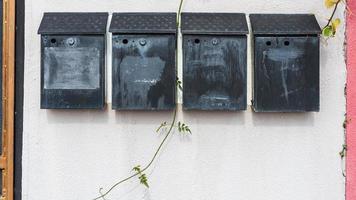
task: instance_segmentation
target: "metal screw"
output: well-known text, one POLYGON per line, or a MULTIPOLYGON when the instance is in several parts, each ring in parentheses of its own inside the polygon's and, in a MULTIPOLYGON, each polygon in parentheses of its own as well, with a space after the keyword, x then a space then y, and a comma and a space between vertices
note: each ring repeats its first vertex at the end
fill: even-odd
POLYGON ((212 41, 212 43, 213 45, 217 45, 219 42, 217 38, 213 38, 212 41))
POLYGON ((146 41, 145 39, 141 39, 139 42, 141 46, 145 46, 147 42, 146 41))
POLYGON ((67 43, 72 46, 73 45, 75 44, 75 40, 72 38, 68 38, 67 43))

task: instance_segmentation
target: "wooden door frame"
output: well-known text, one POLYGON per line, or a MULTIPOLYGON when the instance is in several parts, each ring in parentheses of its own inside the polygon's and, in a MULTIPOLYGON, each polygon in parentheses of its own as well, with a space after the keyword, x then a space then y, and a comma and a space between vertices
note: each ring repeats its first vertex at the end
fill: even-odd
POLYGON ((15 111, 14 113, 15 105, 15 22, 16 11, 15 4, 15 0, 3 0, 3 41, 2 54, 3 58, 2 69, 3 74, 2 75, 2 92, 3 118, 2 123, 3 127, 2 134, 3 143, 2 148, 2 154, 0 158, 0 168, 3 169, 2 178, 3 181, 2 186, 2 193, 1 200, 14 200, 14 121, 15 111))

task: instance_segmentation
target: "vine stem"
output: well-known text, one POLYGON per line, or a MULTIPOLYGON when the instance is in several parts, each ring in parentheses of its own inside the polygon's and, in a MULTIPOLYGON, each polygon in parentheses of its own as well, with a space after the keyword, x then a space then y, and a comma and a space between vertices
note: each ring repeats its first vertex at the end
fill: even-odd
MULTIPOLYGON (((162 129, 168 126, 170 127, 172 124, 165 124, 167 125, 162 125, 155 131, 158 132, 162 129)), ((173 125, 174 128, 179 128, 179 126, 177 125, 173 125)))
POLYGON ((338 6, 342 0, 339 0, 335 5, 333 12, 331 16, 328 20, 328 23, 324 26, 323 30, 324 29, 329 26, 332 21, 332 19, 333 19, 335 14, 338 7, 338 6))
MULTIPOLYGON (((92 200, 95 200, 101 199, 105 200, 105 196, 106 196, 114 189, 118 186, 127 181, 141 174, 147 170, 153 163, 157 157, 160 151, 167 140, 172 133, 173 128, 175 127, 175 123, 177 114, 177 105, 174 110, 174 112, 172 122, 168 131, 164 138, 161 142, 154 155, 148 164, 140 171, 124 179, 123 179, 116 183, 104 193, 102 193, 102 188, 99 189, 100 196, 97 197, 92 200)), ((177 28, 179 28, 180 24, 180 17, 184 0, 180 0, 180 3, 178 11, 177 22, 177 28)), ((178 57, 178 53, 176 50, 176 62, 178 62, 177 57, 178 57)))
POLYGON ((174 112, 171 126, 164 138, 161 142, 154 155, 151 160, 141 171, 142 172, 138 172, 114 184, 109 190, 97 197, 92 200, 97 200, 101 198, 103 198, 107 195, 114 189, 121 184, 137 176, 145 171, 151 166, 158 155, 159 152, 168 138, 171 134, 175 123, 177 112, 177 106, 174 110, 174 112))
POLYGON ((181 27, 180 26, 180 18, 183 4, 184 0, 181 0, 180 3, 178 11, 177 22, 177 28, 181 27))

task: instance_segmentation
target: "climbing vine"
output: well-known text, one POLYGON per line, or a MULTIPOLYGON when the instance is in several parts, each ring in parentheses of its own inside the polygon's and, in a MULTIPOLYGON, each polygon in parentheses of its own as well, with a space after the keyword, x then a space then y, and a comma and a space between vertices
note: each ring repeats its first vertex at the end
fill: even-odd
MULTIPOLYGON (((328 20, 328 23, 324 26, 322 31, 322 35, 327 38, 334 37, 336 34, 338 26, 341 24, 341 20, 338 18, 334 19, 335 15, 336 12, 340 3, 344 3, 346 6, 346 0, 325 0, 325 6, 329 9, 333 9, 332 13, 328 20)), ((341 159, 343 162, 346 156, 347 149, 346 140, 342 146, 342 150, 339 153, 339 155, 341 159)), ((343 128, 346 129, 346 128, 348 121, 346 118, 343 124, 343 128)), ((343 168, 342 173, 345 178, 346 176, 345 171, 343 168)))
MULTIPOLYGON (((133 173, 127 177, 117 182, 111 186, 108 190, 104 191, 104 188, 100 188, 99 191, 100 195, 92 200, 100 200, 98 199, 106 200, 105 197, 116 188, 120 185, 136 177, 139 179, 140 184, 144 185, 145 187, 149 188, 149 184, 148 179, 145 173, 151 166, 154 162, 163 146, 169 137, 173 133, 173 129, 177 129, 179 133, 186 134, 192 134, 189 126, 182 122, 176 120, 177 116, 177 107, 175 107, 171 123, 164 122, 158 127, 156 131, 157 133, 168 127, 165 136, 156 150, 152 158, 148 164, 144 166, 138 165, 132 168, 133 173)), ((325 6, 329 9, 333 9, 332 13, 328 20, 327 24, 323 27, 322 31, 322 35, 327 38, 334 37, 336 34, 338 26, 341 24, 341 20, 339 18, 335 18, 335 14, 337 10, 340 3, 345 3, 345 0, 325 0, 325 6)), ((177 30, 180 26, 180 17, 184 0, 180 0, 178 11, 177 20, 177 30)), ((182 83, 177 77, 176 83, 176 87, 178 90, 182 90, 182 83)), ((340 155, 343 158, 345 155, 346 149, 346 145, 344 145, 340 155)), ((176 63, 178 63, 178 51, 176 51, 176 63)))
MULTIPOLYGON (((173 133, 173 129, 176 128, 179 133, 186 134, 190 134, 192 133, 188 125, 182 122, 176 120, 177 116, 177 108, 176 106, 173 113, 173 117, 171 123, 164 122, 157 128, 156 132, 159 133, 164 128, 169 127, 165 135, 165 136, 156 150, 155 153, 149 163, 145 166, 141 167, 141 165, 134 166, 132 170, 133 174, 128 176, 128 177, 121 180, 112 185, 108 190, 104 191, 104 188, 100 188, 99 191, 100 196, 93 199, 94 200, 103 199, 101 200, 106 200, 105 197, 120 185, 136 177, 139 179, 140 184, 144 185, 145 187, 149 188, 149 184, 148 179, 145 173, 151 166, 154 162, 163 146, 169 137, 173 133)), ((180 17, 182 9, 183 1, 185 0, 180 0, 180 3, 178 11, 177 20, 177 30, 180 26, 180 17)), ((176 87, 179 91, 183 89, 181 81, 177 77, 176 83, 176 87)), ((178 63, 178 51, 176 51, 176 63, 178 63)))
POLYGON ((323 36, 327 38, 334 37, 336 33, 337 29, 341 22, 342 21, 338 18, 334 19, 335 15, 336 12, 340 3, 345 3, 344 0, 325 0, 325 4, 326 8, 331 9, 333 9, 333 11, 331 15, 328 20, 328 23, 323 27, 322 32, 323 36))

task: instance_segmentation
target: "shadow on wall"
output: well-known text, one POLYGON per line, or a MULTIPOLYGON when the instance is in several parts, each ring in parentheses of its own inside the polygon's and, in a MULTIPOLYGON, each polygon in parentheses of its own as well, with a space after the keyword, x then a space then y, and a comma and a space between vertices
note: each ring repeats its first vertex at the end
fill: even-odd
MULTIPOLYGON (((195 124, 208 125, 231 125, 242 126, 246 123, 246 119, 252 114, 252 122, 254 126, 259 127, 278 127, 282 126, 287 127, 313 127, 315 122, 315 117, 316 113, 254 113, 249 108, 247 111, 241 112, 211 111, 184 111, 177 114, 182 116, 181 120, 178 116, 177 121, 183 121, 191 125, 195 124)), ((173 111, 159 111, 155 112, 141 111, 112 111, 107 106, 104 110, 66 110, 62 109, 58 110, 45 110, 47 117, 48 124, 56 124, 60 123, 65 124, 86 123, 101 124, 108 123, 110 114, 115 112, 115 124, 132 124, 145 125, 149 124, 158 125, 163 122, 171 122, 173 115, 173 111)))
POLYGON ((193 111, 184 111, 183 116, 184 122, 187 122, 188 124, 193 123, 207 125, 235 125, 240 126, 245 124, 246 112, 241 112, 213 111, 201 111, 195 110, 193 111))
POLYGON ((253 123, 254 126, 261 127, 265 126, 272 127, 282 127, 280 126, 287 127, 313 127, 314 125, 315 119, 315 115, 318 113, 253 113, 252 117, 253 123))
POLYGON ((44 110, 42 111, 46 112, 47 117, 47 120, 49 124, 68 124, 85 123, 89 123, 98 124, 107 123, 109 120, 109 114, 107 106, 104 110, 100 110, 92 109, 94 110, 86 109, 80 110, 62 109, 54 110, 56 109, 50 110, 44 110))
POLYGON ((157 128, 161 123, 165 122, 170 123, 172 119, 173 115, 173 110, 171 111, 112 111, 115 112, 115 118, 116 124, 127 124, 131 125, 135 124, 140 125, 145 125, 150 124, 157 125, 157 128))
POLYGON ((252 122, 254 126, 259 127, 265 127, 263 126, 272 127, 282 127, 280 126, 289 127, 314 127, 315 117, 316 113, 256 113, 248 109, 247 111, 239 112, 213 111, 185 111, 183 114, 185 122, 189 123, 193 122, 197 124, 216 125, 232 125, 241 126, 246 123, 246 117, 249 121, 249 115, 252 115, 252 122))

